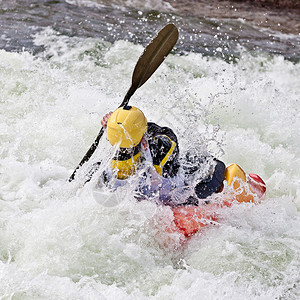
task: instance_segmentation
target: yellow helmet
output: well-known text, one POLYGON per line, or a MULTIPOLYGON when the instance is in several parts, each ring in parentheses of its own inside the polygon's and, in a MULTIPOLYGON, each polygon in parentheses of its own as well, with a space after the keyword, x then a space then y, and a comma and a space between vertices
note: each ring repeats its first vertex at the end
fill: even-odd
POLYGON ((107 124, 107 138, 112 145, 120 144, 118 145, 122 148, 130 148, 135 146, 139 144, 144 134, 147 130, 147 120, 144 115, 142 111, 135 107, 125 106, 126 107, 121 107, 114 111, 110 117, 107 124))

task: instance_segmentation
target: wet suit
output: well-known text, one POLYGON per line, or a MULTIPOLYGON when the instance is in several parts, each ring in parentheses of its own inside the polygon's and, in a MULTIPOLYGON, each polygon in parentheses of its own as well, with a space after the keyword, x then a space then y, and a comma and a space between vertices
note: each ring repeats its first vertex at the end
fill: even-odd
MULTIPOLYGON (((145 161, 150 159, 153 167, 155 168, 156 172, 151 171, 149 168, 144 172, 140 174, 139 182, 136 188, 136 198, 141 200, 152 196, 158 193, 159 201, 164 204, 173 206, 184 205, 198 205, 199 199, 204 199, 212 194, 221 190, 224 178, 225 170, 225 166, 223 162, 213 159, 213 164, 210 168, 209 173, 205 178, 198 178, 198 183, 191 188, 191 178, 194 178, 197 172, 208 160, 204 157, 200 158, 194 155, 188 153, 184 161, 189 163, 184 163, 182 167, 180 163, 178 141, 174 132, 169 127, 161 127, 154 123, 148 122, 147 126, 146 138, 148 142, 149 148, 141 157, 141 162, 145 161), (146 179, 150 176, 151 179, 159 177, 159 183, 154 185, 146 179)), ((111 180, 113 175, 103 174, 102 179, 107 185, 111 180)), ((113 188, 126 185, 126 180, 113 179, 118 183, 113 188)), ((131 151, 133 157, 137 152, 141 150, 141 144, 131 151)), ((122 156, 114 157, 114 159, 125 160, 130 157, 122 156)))

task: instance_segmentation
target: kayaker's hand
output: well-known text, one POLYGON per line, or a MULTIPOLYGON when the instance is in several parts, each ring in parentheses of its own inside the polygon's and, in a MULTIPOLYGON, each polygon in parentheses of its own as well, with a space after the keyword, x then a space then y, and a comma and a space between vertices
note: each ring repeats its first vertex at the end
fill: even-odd
POLYGON ((106 114, 101 121, 102 126, 106 128, 107 127, 107 123, 110 116, 111 116, 112 112, 110 112, 106 114))

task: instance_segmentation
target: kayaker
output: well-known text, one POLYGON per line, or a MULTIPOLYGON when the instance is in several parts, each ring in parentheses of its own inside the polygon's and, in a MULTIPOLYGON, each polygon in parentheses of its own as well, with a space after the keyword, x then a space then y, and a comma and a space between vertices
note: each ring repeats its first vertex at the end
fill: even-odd
POLYGON ((197 154, 187 153, 185 159, 179 159, 179 150, 177 138, 173 130, 167 127, 161 127, 153 122, 148 122, 142 111, 136 107, 130 106, 125 106, 118 109, 105 115, 101 122, 102 126, 107 128, 107 137, 111 145, 118 147, 114 156, 108 169, 104 171, 99 180, 100 184, 108 185, 113 189, 123 186, 134 176, 139 176, 135 188, 136 194, 136 198, 143 199, 154 196, 163 204, 174 206, 185 205, 198 205, 200 200, 206 199, 211 194, 222 191, 225 169, 224 163, 211 157, 199 157, 197 154))

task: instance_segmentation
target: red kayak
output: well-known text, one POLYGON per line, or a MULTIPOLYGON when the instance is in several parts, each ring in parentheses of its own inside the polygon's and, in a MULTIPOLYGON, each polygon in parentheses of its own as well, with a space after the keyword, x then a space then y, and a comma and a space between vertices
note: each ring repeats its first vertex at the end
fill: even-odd
POLYGON ((174 219, 173 221, 175 225, 171 227, 170 232, 179 232, 183 234, 188 238, 197 232, 202 228, 210 224, 213 224, 218 221, 218 217, 221 207, 230 207, 235 202, 250 202, 259 203, 265 195, 266 191, 266 185, 262 179, 256 174, 250 174, 246 175, 244 171, 236 164, 233 164, 226 168, 225 184, 229 187, 227 192, 222 192, 217 195, 222 197, 216 197, 220 200, 213 199, 207 204, 203 204, 200 206, 189 206, 172 208, 174 219))

